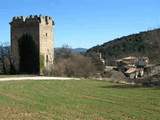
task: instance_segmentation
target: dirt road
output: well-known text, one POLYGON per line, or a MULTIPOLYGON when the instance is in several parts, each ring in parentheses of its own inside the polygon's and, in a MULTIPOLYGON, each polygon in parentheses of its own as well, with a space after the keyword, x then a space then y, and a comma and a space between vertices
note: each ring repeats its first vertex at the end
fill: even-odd
POLYGON ((13 77, 4 77, 0 78, 0 81, 12 81, 16 80, 14 81, 23 80, 80 80, 80 78, 74 78, 60 77, 53 77, 39 76, 33 76, 29 77, 25 76, 26 77, 20 76, 16 76, 18 77, 15 76, 13 77))

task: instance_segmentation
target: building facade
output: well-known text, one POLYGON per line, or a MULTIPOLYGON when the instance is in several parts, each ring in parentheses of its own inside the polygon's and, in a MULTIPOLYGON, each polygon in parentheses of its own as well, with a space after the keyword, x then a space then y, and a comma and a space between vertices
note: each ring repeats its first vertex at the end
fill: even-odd
POLYGON ((54 56, 53 42, 54 37, 53 32, 54 34, 54 22, 51 17, 47 16, 40 16, 42 15, 36 16, 31 16, 33 15, 25 17, 24 16, 14 17, 10 23, 11 29, 11 49, 12 63, 16 71, 16 72, 20 73, 33 74, 42 74, 44 69, 45 70, 50 68, 51 64, 53 64, 54 56))

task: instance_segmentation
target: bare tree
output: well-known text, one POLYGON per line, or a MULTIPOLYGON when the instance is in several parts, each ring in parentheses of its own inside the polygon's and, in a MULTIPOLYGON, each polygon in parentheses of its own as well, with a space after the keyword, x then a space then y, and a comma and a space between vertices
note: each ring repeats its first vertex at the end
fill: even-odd
POLYGON ((0 46, 0 69, 3 74, 8 74, 13 73, 12 59, 10 49, 10 47, 8 43, 1 43, 0 46))
POLYGON ((7 69, 8 65, 9 62, 7 58, 8 58, 9 54, 8 56, 9 52, 8 48, 5 44, 1 44, 0 46, 0 50, 1 64, 1 69, 3 70, 1 70, 5 75, 7 73, 7 69))
POLYGON ((72 56, 72 51, 70 46, 66 44, 67 45, 64 45, 60 48, 55 49, 55 60, 58 60, 62 58, 68 58, 72 56))
POLYGON ((93 76, 96 72, 96 69, 90 58, 79 54, 75 54, 70 57, 65 59, 64 58, 60 59, 56 63, 54 67, 54 75, 59 76, 77 77, 89 77, 93 76))

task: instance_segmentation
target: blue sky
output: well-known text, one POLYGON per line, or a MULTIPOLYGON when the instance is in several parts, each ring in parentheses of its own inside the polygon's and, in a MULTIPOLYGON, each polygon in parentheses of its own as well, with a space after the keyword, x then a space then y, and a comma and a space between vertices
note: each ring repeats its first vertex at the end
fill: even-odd
POLYGON ((73 48, 81 47, 85 48, 89 48, 96 45, 106 42, 115 38, 146 30, 160 27, 160 0, 5 0, 3 1, 1 0, 0 9, 0 42, 10 42, 10 27, 8 23, 10 22, 13 16, 30 15, 34 15, 39 14, 52 16, 55 21, 55 46, 58 47, 62 46, 63 44, 67 44, 73 48))

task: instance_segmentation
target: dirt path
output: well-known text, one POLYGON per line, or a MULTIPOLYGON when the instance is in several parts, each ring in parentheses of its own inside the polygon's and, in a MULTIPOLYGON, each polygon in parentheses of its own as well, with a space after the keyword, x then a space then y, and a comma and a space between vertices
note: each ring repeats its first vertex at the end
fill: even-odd
POLYGON ((16 77, 6 77, 0 78, 0 81, 12 81, 16 80, 14 81, 23 80, 80 80, 80 78, 74 78, 60 77, 52 77, 38 76, 28 77, 16 76, 18 77, 14 76, 16 77))

